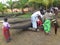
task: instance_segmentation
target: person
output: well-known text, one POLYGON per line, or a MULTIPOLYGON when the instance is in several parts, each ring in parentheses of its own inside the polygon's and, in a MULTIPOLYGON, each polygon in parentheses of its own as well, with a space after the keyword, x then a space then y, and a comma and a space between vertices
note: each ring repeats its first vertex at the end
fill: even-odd
POLYGON ((52 14, 48 8, 47 11, 44 16, 44 21, 43 25, 45 33, 48 34, 49 34, 49 33, 51 29, 51 24, 52 14))
POLYGON ((56 18, 58 14, 58 7, 56 7, 52 10, 54 10, 55 16, 56 18))
POLYGON ((33 13, 31 17, 32 26, 37 32, 37 26, 38 14, 42 19, 42 16, 40 12, 41 11, 36 11, 38 12, 33 13))
POLYGON ((39 31, 39 29, 43 30, 42 24, 43 24, 42 20, 40 16, 38 16, 37 24, 38 30, 36 31, 39 31))
POLYGON ((54 13, 54 9, 53 11, 54 7, 50 7, 51 14, 52 13, 54 13))
POLYGON ((44 9, 42 8, 40 8, 39 11, 34 12, 31 17, 32 27, 37 31, 38 26, 37 25, 37 21, 40 20, 41 18, 42 23, 44 21, 43 16, 45 13, 44 9), (39 18, 40 16, 40 19, 39 18))
POLYGON ((57 34, 58 27, 56 19, 53 19, 52 22, 54 25, 55 34, 57 34))
POLYGON ((58 7, 56 7, 52 10, 54 10, 55 15, 53 20, 52 20, 54 24, 55 35, 56 34, 57 34, 58 27, 59 27, 57 19, 58 11, 58 7))
POLYGON ((45 33, 45 34, 49 34, 51 27, 51 21, 49 19, 45 19, 45 23, 44 21, 43 25, 45 33))
POLYGON ((11 39, 10 34, 10 30, 9 32, 10 26, 10 24, 6 21, 9 19, 5 18, 4 17, 3 27, 2 28, 4 37, 7 42, 10 42, 11 39))
POLYGON ((48 8, 47 11, 44 16, 44 18, 46 18, 50 20, 54 18, 52 17, 56 14, 52 13, 48 8))
POLYGON ((40 16, 38 15, 37 25, 40 26, 42 25, 42 20, 40 16))

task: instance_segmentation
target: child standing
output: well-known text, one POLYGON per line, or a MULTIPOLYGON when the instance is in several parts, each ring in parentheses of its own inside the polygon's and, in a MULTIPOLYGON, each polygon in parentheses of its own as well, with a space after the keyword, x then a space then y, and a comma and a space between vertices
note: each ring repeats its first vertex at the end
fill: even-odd
POLYGON ((10 33, 9 28, 10 30, 10 25, 7 21, 7 18, 4 18, 3 27, 2 28, 4 37, 8 43, 9 42, 10 42, 11 37, 10 39, 10 33))

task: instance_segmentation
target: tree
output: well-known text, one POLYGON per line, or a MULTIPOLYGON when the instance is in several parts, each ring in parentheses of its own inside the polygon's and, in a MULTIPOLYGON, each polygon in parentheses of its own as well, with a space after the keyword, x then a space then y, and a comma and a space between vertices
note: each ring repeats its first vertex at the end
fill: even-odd
POLYGON ((8 6, 11 10, 13 15, 13 1, 11 0, 6 3, 10 6, 8 6))
POLYGON ((55 0, 49 0, 49 3, 51 7, 52 7, 55 0))
POLYGON ((37 9, 39 9, 41 5, 41 3, 32 2, 28 2, 28 6, 31 7, 36 10, 37 9))
POLYGON ((24 11, 23 10, 26 5, 28 1, 29 0, 19 0, 20 4, 20 8, 22 8, 22 13, 24 13, 24 11))
POLYGON ((5 4, 2 4, 0 1, 0 13, 1 11, 3 15, 4 14, 4 10, 8 9, 7 8, 5 4))
POLYGON ((29 5, 35 9, 39 9, 42 4, 42 0, 29 0, 28 3, 29 5))
POLYGON ((13 8, 20 8, 20 2, 18 1, 14 1, 13 4, 13 8))
POLYGON ((46 6, 46 9, 49 4, 49 1, 47 0, 29 0, 29 2, 33 2, 40 3, 40 5, 42 5, 46 6))
POLYGON ((52 7, 54 0, 29 0, 29 2, 33 2, 40 3, 40 5, 44 5, 46 8, 47 9, 50 4, 52 7))
POLYGON ((46 8, 46 10, 49 4, 49 0, 43 0, 42 3, 46 8))
POLYGON ((60 7, 60 0, 54 0, 54 1, 53 5, 56 6, 60 7))
POLYGON ((31 2, 42 3, 42 0, 29 0, 29 2, 31 2))

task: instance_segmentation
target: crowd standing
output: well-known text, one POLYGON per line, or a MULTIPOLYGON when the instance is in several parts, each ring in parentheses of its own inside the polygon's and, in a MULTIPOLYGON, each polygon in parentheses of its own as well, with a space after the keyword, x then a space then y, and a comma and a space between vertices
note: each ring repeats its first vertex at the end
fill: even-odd
POLYGON ((44 8, 40 8, 39 11, 34 12, 31 17, 32 27, 36 30, 34 31, 38 31, 39 27, 42 27, 45 33, 48 34, 49 34, 49 33, 51 30, 52 25, 51 24, 55 25, 54 26, 55 34, 57 34, 57 30, 59 26, 57 21, 58 9, 57 7, 52 7, 54 8, 50 7, 52 8, 45 10, 44 8))

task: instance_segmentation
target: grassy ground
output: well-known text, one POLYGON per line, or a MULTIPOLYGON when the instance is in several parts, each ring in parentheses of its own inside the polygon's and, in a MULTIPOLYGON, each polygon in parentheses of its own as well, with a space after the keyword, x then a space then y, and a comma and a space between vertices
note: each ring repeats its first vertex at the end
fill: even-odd
MULTIPOLYGON (((0 45, 60 45, 60 28, 58 28, 58 32, 56 36, 54 33, 54 29, 52 27, 50 34, 49 35, 45 35, 43 31, 40 30, 39 32, 27 31, 20 31, 20 29, 10 29, 12 39, 10 43, 6 43, 2 34, 2 28, 1 30, 2 24, 1 22, 0 24, 0 45)), ((58 20, 60 24, 60 19, 58 19, 58 20)), ((17 19, 16 18, 16 20, 17 20, 17 19)), ((22 24, 23 24, 23 23, 22 22, 22 24)), ((24 24, 25 24, 25 23, 24 22, 24 24)), ((19 25, 20 25, 20 24, 19 23, 19 25)))
POLYGON ((31 13, 27 13, 19 16, 16 17, 23 18, 30 18, 32 14, 31 13))

